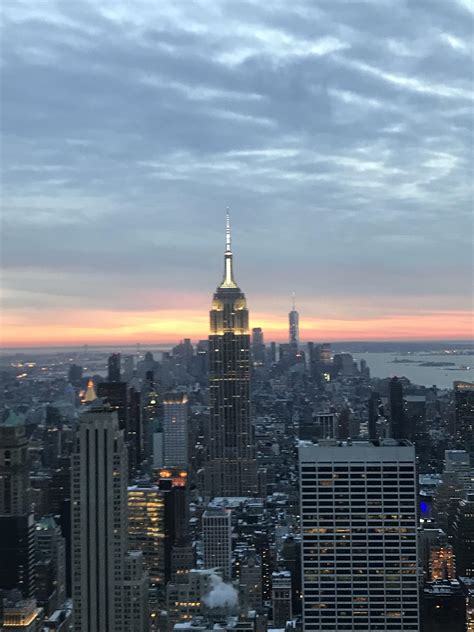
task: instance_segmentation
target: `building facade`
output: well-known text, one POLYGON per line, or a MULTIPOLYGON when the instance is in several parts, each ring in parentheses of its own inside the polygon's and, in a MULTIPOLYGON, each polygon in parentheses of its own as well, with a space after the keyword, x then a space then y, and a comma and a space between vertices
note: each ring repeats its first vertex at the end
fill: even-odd
POLYGON ((96 407, 86 411, 81 416, 72 463, 71 515, 72 525, 72 589, 74 604, 75 629, 90 632, 124 632, 124 560, 127 544, 127 456, 123 433, 119 428, 117 413, 106 407, 96 407))
POLYGON ((366 441, 348 442, 321 442, 317 444, 301 443, 299 450, 301 499, 304 631, 376 630, 413 631, 419 630, 417 566, 417 523, 415 455, 414 448, 410 443, 387 440, 380 444, 366 441))
POLYGON ((214 568, 221 572, 223 578, 228 580, 231 576, 232 552, 232 541, 231 514, 230 510, 219 508, 208 508, 203 514, 202 520, 203 534, 204 560, 204 567, 208 569, 214 568))
POLYGON ((163 421, 164 457, 164 467, 170 467, 187 468, 189 464, 188 441, 188 398, 186 394, 178 393, 170 393, 165 395, 163 403, 164 412, 163 421))

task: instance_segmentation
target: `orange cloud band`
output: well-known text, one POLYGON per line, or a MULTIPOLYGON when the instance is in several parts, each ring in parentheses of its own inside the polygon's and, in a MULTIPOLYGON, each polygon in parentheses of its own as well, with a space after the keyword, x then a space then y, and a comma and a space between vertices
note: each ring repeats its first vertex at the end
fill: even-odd
MULTIPOLYGON (((97 344, 174 343, 186 336, 195 340, 206 338, 208 334, 208 317, 206 313, 187 310, 162 310, 153 312, 95 311, 48 311, 35 312, 34 319, 31 314, 11 315, 4 319, 2 329, 2 345, 6 347, 97 344)), ((470 312, 460 311, 395 315, 372 318, 346 319, 342 318, 328 319, 301 318, 301 338, 305 340, 324 341, 349 340, 459 340, 471 339, 473 332, 473 320, 470 312)), ((286 315, 276 317, 270 314, 253 312, 251 326, 259 326, 263 328, 267 340, 286 340, 288 336, 288 327, 286 315)))

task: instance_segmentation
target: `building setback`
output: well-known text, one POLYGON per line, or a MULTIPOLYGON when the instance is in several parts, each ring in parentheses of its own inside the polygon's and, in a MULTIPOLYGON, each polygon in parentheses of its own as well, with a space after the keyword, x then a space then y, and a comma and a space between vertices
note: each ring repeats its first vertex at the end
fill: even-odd
POLYGON ((224 277, 214 296, 210 316, 209 362, 210 412, 210 433, 209 460, 206 470, 206 492, 211 496, 250 496, 257 492, 257 471, 250 408, 250 341, 246 300, 244 295, 234 280, 229 218, 227 214, 227 223, 224 277))

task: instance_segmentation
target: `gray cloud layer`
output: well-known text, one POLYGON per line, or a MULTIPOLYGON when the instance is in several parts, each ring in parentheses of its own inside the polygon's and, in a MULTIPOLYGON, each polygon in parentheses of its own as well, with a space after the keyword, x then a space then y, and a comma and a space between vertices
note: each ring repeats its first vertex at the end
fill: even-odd
POLYGON ((204 308, 221 272, 223 210, 228 204, 233 210, 238 279, 256 307, 286 303, 294 290, 304 305, 351 300, 355 317, 372 303, 375 316, 385 303, 393 309, 468 309, 472 279, 472 44, 474 9, 471 0, 338 0, 318 3, 311 0, 231 1, 73 0, 9 1, 4 11, 3 46, 3 258, 7 307, 19 309, 72 306, 150 309, 164 305, 165 291, 171 291, 177 308, 180 294, 201 294, 204 308))

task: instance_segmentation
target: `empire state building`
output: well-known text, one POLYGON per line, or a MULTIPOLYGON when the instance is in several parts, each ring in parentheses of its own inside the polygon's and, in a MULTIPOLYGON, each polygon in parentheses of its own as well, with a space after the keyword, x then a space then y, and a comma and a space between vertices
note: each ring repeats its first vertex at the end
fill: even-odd
POLYGON ((250 341, 248 321, 249 319, 245 296, 234 280, 229 215, 226 215, 226 247, 224 259, 224 278, 214 294, 210 318, 209 352, 210 430, 209 462, 207 468, 206 485, 208 493, 213 496, 253 496, 257 490, 257 472, 250 406, 250 341))

